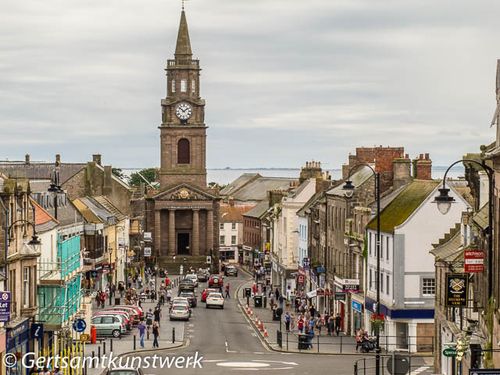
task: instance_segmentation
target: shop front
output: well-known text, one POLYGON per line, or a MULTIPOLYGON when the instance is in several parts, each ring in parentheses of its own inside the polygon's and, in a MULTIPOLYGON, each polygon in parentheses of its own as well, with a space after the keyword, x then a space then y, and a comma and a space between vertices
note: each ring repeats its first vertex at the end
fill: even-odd
MULTIPOLYGON (((23 320, 9 323, 6 329, 6 348, 5 352, 8 354, 13 354, 19 359, 25 354, 29 352, 29 332, 30 326, 28 318, 23 318, 23 320)), ((6 374, 9 375, 21 375, 19 374, 28 375, 30 370, 31 369, 24 369, 21 365, 20 361, 18 361, 17 365, 7 370, 6 374)))
POLYGON ((364 328, 363 325, 363 303, 362 299, 358 299, 358 295, 352 295, 351 306, 351 313, 352 319, 351 317, 352 325, 352 333, 355 334, 359 329, 364 328))
POLYGON ((237 262, 239 258, 238 253, 238 246, 221 246, 219 249, 220 259, 222 262, 229 263, 235 263, 237 262))

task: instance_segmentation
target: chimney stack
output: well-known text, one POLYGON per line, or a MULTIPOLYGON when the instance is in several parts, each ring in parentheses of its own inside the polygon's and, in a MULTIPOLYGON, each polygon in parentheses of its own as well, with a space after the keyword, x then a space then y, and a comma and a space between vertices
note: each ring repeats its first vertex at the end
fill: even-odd
POLYGON ((26 154, 25 157, 25 164, 29 165, 30 163, 30 154, 26 154))
POLYGON ((400 187, 405 185, 411 181, 411 161, 406 153, 405 158, 397 158, 393 160, 393 185, 394 191, 400 187))
POLYGON ((424 154, 420 154, 419 157, 413 160, 413 174, 415 179, 426 180, 432 180, 432 162, 430 158, 428 153, 424 154))
POLYGON ((56 166, 60 166, 61 162, 61 156, 60 154, 56 154, 55 157, 55 164, 56 166))
POLYGON ((101 154, 93 154, 92 156, 93 160, 97 165, 101 165, 101 154))

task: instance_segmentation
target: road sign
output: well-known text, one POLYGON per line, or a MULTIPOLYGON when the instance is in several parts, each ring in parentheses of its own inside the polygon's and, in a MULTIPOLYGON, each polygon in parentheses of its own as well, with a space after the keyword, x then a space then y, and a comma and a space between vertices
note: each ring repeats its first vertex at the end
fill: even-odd
POLYGON ((31 325, 31 338, 36 339, 40 339, 42 338, 44 333, 44 329, 43 324, 33 323, 31 325))
POLYGON ((90 341, 90 335, 88 334, 81 334, 80 337, 80 341, 82 342, 86 342, 90 341))
POLYGON ((78 319, 73 322, 73 330, 80 333, 85 331, 87 325, 84 319, 78 319))
POLYGON ((150 257, 152 253, 152 248, 150 247, 144 247, 144 257, 150 257))
POLYGON ((7 291, 3 291, 5 292, 0 292, 0 322, 6 322, 10 321, 10 312, 11 296, 11 292, 7 291))
POLYGON ((443 353, 444 356, 449 357, 456 357, 457 353, 457 351, 455 347, 447 347, 449 348, 445 348, 442 353, 443 353))
POLYGON ((212 259, 211 256, 206 256, 206 264, 210 264, 212 263, 212 259))

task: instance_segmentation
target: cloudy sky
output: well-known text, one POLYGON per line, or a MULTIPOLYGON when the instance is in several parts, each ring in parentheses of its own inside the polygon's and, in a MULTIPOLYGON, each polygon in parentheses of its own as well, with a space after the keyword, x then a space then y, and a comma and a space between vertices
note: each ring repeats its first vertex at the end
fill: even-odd
MULTIPOLYGON (((379 145, 404 146, 411 156, 429 151, 435 165, 445 165, 494 140, 495 128, 488 128, 495 106, 495 81, 496 59, 500 58, 498 24, 500 2, 455 0, 189 0, 186 5, 192 47, 202 66, 202 96, 207 100, 206 119, 208 127, 208 167, 298 167, 306 160, 321 160, 330 168, 338 168, 356 147, 379 145)), ((0 159, 21 159, 29 152, 35 160, 51 160, 57 152, 67 161, 89 161, 91 153, 101 153, 105 163, 123 167, 145 167, 159 164, 159 146, 160 100, 166 93, 165 62, 173 56, 180 13, 180 0, 3 0, 0 15, 0 159)))

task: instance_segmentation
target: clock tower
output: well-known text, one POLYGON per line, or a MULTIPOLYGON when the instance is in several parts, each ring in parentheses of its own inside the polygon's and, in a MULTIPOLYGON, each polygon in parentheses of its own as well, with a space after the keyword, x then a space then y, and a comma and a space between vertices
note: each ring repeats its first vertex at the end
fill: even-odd
POLYGON ((160 185, 162 189, 181 183, 188 183, 203 189, 207 188, 206 173, 206 127, 204 121, 204 112, 205 102, 200 96, 200 73, 199 60, 193 59, 185 11, 182 10, 174 58, 167 61, 166 73, 167 77, 167 91, 166 98, 161 100, 162 114, 162 122, 160 127, 161 135, 161 154, 160 185))
POLYGON ((193 58, 185 12, 183 8, 181 15, 174 58, 167 61, 167 96, 161 101, 162 121, 159 127, 161 148, 160 163, 160 189, 147 198, 147 214, 146 227, 154 236, 153 246, 154 256, 150 260, 156 259, 156 264, 172 273, 179 272, 180 264, 184 267, 192 266, 196 269, 207 266, 207 262, 216 270, 218 263, 218 231, 219 201, 218 192, 207 187, 206 172, 206 126, 204 122, 204 112, 205 102, 200 96, 200 72, 199 61, 193 58))

